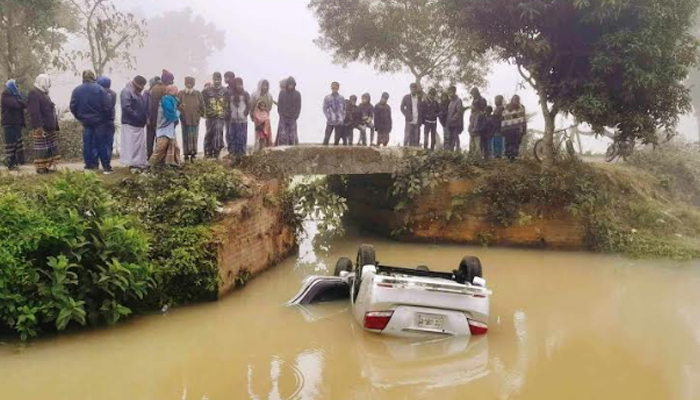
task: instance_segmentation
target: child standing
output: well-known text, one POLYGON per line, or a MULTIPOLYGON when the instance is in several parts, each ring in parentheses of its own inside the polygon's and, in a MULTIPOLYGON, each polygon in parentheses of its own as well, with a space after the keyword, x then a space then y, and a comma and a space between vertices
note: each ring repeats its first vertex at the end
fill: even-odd
POLYGON ((392 112, 391 108, 388 104, 389 94, 384 92, 380 101, 374 108, 374 125, 377 132, 377 145, 386 147, 388 145, 392 128, 392 112))
POLYGON ((178 146, 175 134, 175 130, 181 115, 179 109, 179 102, 177 98, 179 91, 177 87, 173 85, 166 86, 165 94, 160 101, 156 129, 156 133, 157 139, 155 149, 150 161, 152 166, 159 166, 163 165, 176 166, 180 166, 180 150, 178 146))
POLYGON ((357 128, 360 134, 359 142, 358 144, 366 146, 368 145, 367 140, 367 129, 370 129, 370 140, 369 145, 372 145, 374 141, 374 132, 375 128, 373 123, 374 117, 374 108, 371 102, 371 98, 369 93, 364 93, 362 97, 361 103, 358 108, 358 119, 357 128))
POLYGON ((258 150, 273 146, 272 145, 272 134, 271 129, 270 116, 266 102, 262 101, 258 101, 257 105, 253 113, 253 120, 255 125, 256 137, 256 142, 258 150))

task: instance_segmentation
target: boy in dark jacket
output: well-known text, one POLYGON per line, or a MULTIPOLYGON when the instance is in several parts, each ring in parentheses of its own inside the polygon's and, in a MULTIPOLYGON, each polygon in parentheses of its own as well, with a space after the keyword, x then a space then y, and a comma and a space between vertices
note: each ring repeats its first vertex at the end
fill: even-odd
POLYGON ((424 149, 435 150, 437 131, 437 123, 441 110, 440 104, 437 99, 437 89, 432 88, 421 104, 421 113, 423 118, 424 134, 424 149))
POLYGON ((358 144, 365 146, 367 146, 367 129, 370 129, 370 140, 369 145, 372 145, 374 141, 374 132, 375 128, 373 123, 374 115, 374 108, 371 102, 371 97, 369 93, 362 94, 362 103, 358 106, 356 120, 356 126, 359 131, 360 135, 358 144))
POLYGON ((24 114, 26 107, 26 101, 20 93, 14 80, 9 80, 6 85, 5 89, 2 93, 1 103, 2 113, 2 119, 1 123, 3 128, 5 147, 5 162, 8 169, 13 170, 18 169, 20 164, 24 164, 24 152, 22 138, 22 129, 25 125, 25 118, 24 114))
POLYGON ((384 92, 380 101, 374 108, 374 125, 377 132, 377 142, 378 146, 387 146, 389 142, 390 134, 392 130, 392 112, 391 108, 388 104, 389 94, 384 92))
POLYGON ((357 95, 351 95, 347 101, 346 99, 345 110, 345 115, 344 120, 343 133, 341 136, 343 145, 349 146, 353 146, 354 136, 354 130, 356 127, 358 109, 357 104, 357 95))

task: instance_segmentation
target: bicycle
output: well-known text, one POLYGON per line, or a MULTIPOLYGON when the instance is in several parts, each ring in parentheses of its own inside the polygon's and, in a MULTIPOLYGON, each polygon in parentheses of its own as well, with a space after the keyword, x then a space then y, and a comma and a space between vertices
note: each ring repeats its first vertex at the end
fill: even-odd
MULTIPOLYGON (((576 157, 576 152, 572 138, 568 131, 576 126, 573 126, 568 128, 560 130, 554 132, 555 140, 554 153, 553 155, 556 160, 567 159, 572 159, 576 157)), ((534 154, 537 161, 541 163, 545 157, 545 146, 544 139, 541 139, 536 142, 534 149, 534 154)))
POLYGON ((617 159, 622 158, 625 163, 630 156, 634 153, 635 143, 634 139, 622 139, 619 137, 615 137, 613 142, 606 151, 605 158, 606 162, 610 163, 615 161, 617 159))

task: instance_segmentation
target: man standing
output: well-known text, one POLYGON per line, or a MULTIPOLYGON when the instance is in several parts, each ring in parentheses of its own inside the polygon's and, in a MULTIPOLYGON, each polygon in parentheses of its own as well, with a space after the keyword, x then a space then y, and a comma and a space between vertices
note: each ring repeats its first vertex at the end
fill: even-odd
POLYGON ((418 84, 412 83, 410 86, 410 94, 407 94, 403 99, 401 105, 401 111, 405 117, 406 123, 404 138, 404 147, 420 147, 420 127, 423 121, 420 111, 420 104, 422 99, 420 93, 418 84))
POLYGON ((505 153, 509 160, 514 161, 519 155, 519 150, 523 137, 527 132, 527 117, 525 107, 521 105, 519 96, 515 95, 505 110, 501 129, 506 142, 506 153, 505 153))
POLYGON ((448 90, 448 94, 450 98, 450 102, 448 107, 447 120, 447 128, 445 136, 445 149, 449 151, 459 150, 459 136, 464 130, 464 109, 462 101, 457 94, 456 86, 451 86, 448 90))
POLYGON ((228 103, 228 92, 226 88, 222 86, 222 74, 216 71, 213 75, 212 86, 204 90, 203 95, 205 106, 206 128, 205 140, 204 145, 206 158, 219 158, 220 153, 224 146, 223 135, 229 108, 228 103))
POLYGON ((149 125, 147 141, 147 146, 148 158, 152 157, 155 142, 156 140, 156 132, 158 121, 158 114, 161 100, 165 94, 167 86, 174 84, 174 76, 168 70, 162 70, 161 80, 154 85, 150 90, 150 98, 148 112, 149 125))
POLYGON ((339 94, 340 84, 334 81, 331 85, 332 93, 324 98, 323 111, 327 119, 327 123, 323 145, 329 145, 331 135, 334 131, 335 137, 335 145, 338 145, 344 134, 344 123, 346 112, 346 105, 345 100, 342 95, 339 94))
POLYGON ((133 81, 127 84, 120 94, 120 100, 122 112, 121 121, 122 125, 121 132, 120 155, 120 162, 123 166, 128 167, 133 171, 148 168, 148 163, 147 148, 146 139, 147 135, 144 129, 148 121, 148 115, 146 103, 147 97, 141 94, 147 82, 145 78, 141 76, 136 76, 133 81))
POLYGON ((87 70, 82 73, 83 83, 74 90, 71 97, 70 106, 71 113, 82 125, 84 129, 83 134, 83 155, 86 170, 94 170, 98 168, 98 160, 96 136, 97 127, 107 121, 111 113, 108 95, 106 91, 96 83, 96 78, 93 71, 87 70))
POLYGON ((431 151, 435 150, 437 131, 437 122, 440 112, 440 104, 437 99, 437 90, 434 88, 430 88, 428 95, 421 104, 422 109, 421 114, 423 118, 424 132, 424 149, 430 149, 431 151))
POLYGON ((183 153, 186 161, 193 162, 196 158, 198 147, 200 120, 205 113, 205 104, 201 92, 194 89, 196 81, 194 77, 189 76, 185 78, 185 89, 179 92, 178 97, 182 110, 181 114, 183 145, 183 153))
POLYGON ((149 124, 150 120, 149 116, 150 112, 150 107, 152 100, 151 91, 155 86, 161 82, 161 78, 158 76, 151 78, 148 82, 149 88, 144 90, 143 90, 142 94, 147 115, 146 138, 146 142, 151 144, 150 151, 152 151, 153 145, 155 141, 156 135, 156 127, 149 124))
MULTIPOLYGON (((224 74, 224 84, 228 94, 226 99, 230 99, 230 97, 233 93, 235 85, 235 81, 236 77, 235 73, 231 71, 226 71, 224 74)), ((234 145, 228 141, 231 136, 230 129, 231 125, 230 114, 230 109, 227 109, 226 112, 225 132, 224 136, 226 140, 227 149, 229 149, 234 145)), ((230 105, 230 102, 227 100, 227 104, 230 105)))
POLYGON ((481 121, 486 109, 487 103, 482 97, 478 88, 473 88, 470 93, 472 99, 471 112, 469 122, 468 130, 470 137, 469 151, 473 154, 480 152, 480 130, 479 121, 481 121))
POLYGON ((298 144, 297 121, 300 115, 301 107, 301 94, 296 89, 296 81, 292 76, 285 80, 284 89, 280 92, 278 100, 278 110, 280 118, 276 143, 277 146, 292 146, 298 144))
POLYGON ((115 131, 115 124, 116 108, 117 94, 111 88, 111 79, 105 76, 101 76, 97 78, 97 82, 107 93, 109 97, 109 115, 105 122, 97 127, 96 136, 98 161, 100 161, 105 175, 112 174, 111 160, 113 152, 113 147, 115 131))

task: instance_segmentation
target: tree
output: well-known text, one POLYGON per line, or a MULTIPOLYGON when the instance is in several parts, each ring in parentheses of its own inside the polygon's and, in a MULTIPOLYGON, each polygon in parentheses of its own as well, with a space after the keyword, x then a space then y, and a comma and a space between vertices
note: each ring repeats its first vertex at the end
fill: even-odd
POLYGON ((206 22, 201 16, 194 15, 191 9, 185 9, 180 11, 167 12, 148 21, 149 35, 145 41, 144 46, 135 53, 137 68, 145 74, 159 74, 162 68, 168 68, 178 79, 188 75, 196 78, 200 83, 211 76, 208 70, 208 58, 217 50, 222 50, 225 46, 225 33, 217 28, 215 24, 206 22))
MULTIPOLYGON (((699 126, 698 135, 699 133, 699 141, 700 139, 700 69, 696 68, 697 69, 692 70, 688 79, 686 83, 690 88, 691 92, 692 103, 695 115, 696 120, 699 126)), ((696 20, 696 24, 693 30, 694 37, 700 40, 700 21, 696 20)))
POLYGON ((470 84, 482 84, 488 63, 484 57, 475 53, 472 41, 447 25, 443 8, 439 0, 312 0, 309 6, 319 21, 321 36, 315 41, 322 49, 333 53, 334 62, 344 65, 358 61, 373 65, 375 69, 383 73, 410 72, 418 84, 426 77, 434 82, 445 82, 470 84))
MULTIPOLYGON (((73 52, 74 60, 89 60, 95 73, 99 76, 111 69, 110 64, 123 63, 128 69, 133 67, 134 57, 131 51, 134 46, 143 47, 143 39, 147 34, 145 21, 137 19, 132 13, 125 13, 121 11, 109 0, 66 0, 74 9, 81 19, 79 34, 87 40, 88 50, 77 50, 73 52)), ((74 69, 78 72, 78 68, 73 64, 74 69)))
POLYGON ((29 86, 37 75, 52 68, 65 69, 66 65, 62 52, 63 46, 66 42, 68 34, 77 28, 75 20, 60 0, 1 0, 0 5, 0 76, 15 79, 22 85, 29 86))
POLYGON ((657 128, 671 135, 680 115, 690 110, 689 90, 681 84, 697 61, 698 44, 689 31, 698 6, 696 0, 522 0, 445 0, 451 7, 455 27, 481 38, 487 49, 495 50, 501 59, 513 62, 524 79, 538 94, 546 127, 547 165, 552 163, 555 118, 561 112, 573 115, 577 121, 590 123, 598 133, 606 126, 616 128, 624 138, 640 139, 646 143, 657 143, 657 128))

